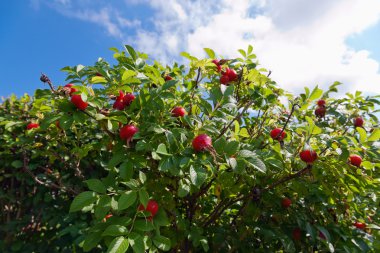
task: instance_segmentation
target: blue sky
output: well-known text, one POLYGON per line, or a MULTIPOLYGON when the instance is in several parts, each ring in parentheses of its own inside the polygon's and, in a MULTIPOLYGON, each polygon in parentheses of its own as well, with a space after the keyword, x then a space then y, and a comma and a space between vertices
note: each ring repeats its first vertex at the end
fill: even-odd
POLYGON ((0 31, 1 35, 0 40, 0 96, 21 95, 26 92, 31 94, 37 88, 45 87, 39 80, 40 72, 47 73, 55 84, 63 86, 65 75, 59 71, 64 66, 81 64, 86 65, 93 64, 99 56, 112 61, 112 52, 107 49, 113 47, 122 48, 122 44, 131 44, 155 58, 169 64, 178 58, 180 51, 187 51, 198 56, 203 55, 202 48, 207 47, 213 48, 221 55, 228 57, 237 56, 236 49, 253 45, 262 65, 274 71, 272 76, 285 90, 298 91, 304 86, 313 86, 317 84, 322 87, 326 87, 334 81, 339 80, 345 83, 342 91, 352 91, 359 89, 372 93, 380 93, 380 73, 379 69, 380 57, 380 3, 376 0, 323 0, 313 3, 306 0, 240 0, 232 1, 224 0, 216 1, 154 0, 116 0, 112 1, 98 0, 30 0, 28 1, 0 1, 0 31))

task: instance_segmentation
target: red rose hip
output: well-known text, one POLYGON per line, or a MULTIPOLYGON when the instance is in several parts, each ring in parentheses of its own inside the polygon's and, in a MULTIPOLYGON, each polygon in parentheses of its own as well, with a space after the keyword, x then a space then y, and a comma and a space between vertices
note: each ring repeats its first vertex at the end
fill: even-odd
POLYGON ((291 206, 292 202, 289 198, 284 198, 281 202, 281 204, 283 208, 287 208, 291 206))
POLYGON ((324 107, 326 105, 326 101, 322 99, 321 99, 317 101, 317 105, 320 107, 324 107))
POLYGON ((293 228, 292 235, 293 240, 297 241, 301 240, 302 232, 301 234, 301 229, 299 228, 295 228, 294 230, 293 228))
POLYGON ((70 84, 66 84, 64 87, 68 89, 69 89, 69 95, 71 96, 73 93, 79 91, 75 88, 72 88, 73 84, 69 83, 70 84))
POLYGON ((220 83, 226 85, 227 85, 229 81, 230 81, 228 76, 226 75, 222 75, 220 78, 220 83))
POLYGON ((166 80, 164 81, 169 81, 173 79, 171 76, 167 75, 166 75, 164 79, 166 80))
POLYGON ((276 128, 274 129, 270 132, 270 134, 271 138, 275 140, 281 141, 285 138, 286 134, 286 133, 284 130, 281 134, 282 129, 280 128, 276 128))
POLYGON ((186 115, 186 110, 182 107, 178 107, 180 106, 173 108, 173 110, 171 112, 173 117, 182 117, 186 115))
POLYGON ((149 200, 147 204, 147 206, 145 209, 144 206, 141 204, 139 205, 138 210, 141 211, 146 211, 151 213, 151 216, 148 217, 148 220, 151 220, 157 213, 159 209, 159 207, 158 203, 154 200, 149 200))
POLYGON ((132 125, 124 125, 120 130, 120 131, 119 135, 122 140, 126 140, 127 142, 127 144, 131 141, 133 137, 139 130, 136 126, 132 125))
POLYGON ((362 158, 358 155, 350 155, 349 159, 351 164, 355 166, 360 167, 362 160, 362 158))
POLYGON ((71 100, 72 103, 80 110, 85 110, 87 108, 88 104, 87 102, 83 101, 81 95, 80 95, 74 94, 76 95, 72 95, 71 100))
POLYGON ((358 117, 354 119, 354 126, 357 127, 362 127, 364 123, 364 122, 363 118, 359 117, 358 117))
POLYGON ((202 134, 195 137, 192 142, 192 145, 195 151, 198 152, 206 150, 212 147, 212 140, 209 136, 205 134, 202 134))
POLYGON ((311 150, 302 150, 304 151, 300 152, 300 156, 301 160, 309 164, 312 164, 318 157, 317 153, 315 151, 311 150))
POLYGON ((356 221, 354 224, 354 226, 358 229, 364 230, 366 228, 366 224, 361 222, 356 221))
POLYGON ((28 129, 26 130, 30 130, 35 128, 39 128, 39 124, 37 123, 29 123, 26 128, 28 129))
POLYGON ((326 108, 324 107, 320 107, 316 108, 314 113, 315 113, 316 116, 320 118, 324 117, 326 112, 326 108))

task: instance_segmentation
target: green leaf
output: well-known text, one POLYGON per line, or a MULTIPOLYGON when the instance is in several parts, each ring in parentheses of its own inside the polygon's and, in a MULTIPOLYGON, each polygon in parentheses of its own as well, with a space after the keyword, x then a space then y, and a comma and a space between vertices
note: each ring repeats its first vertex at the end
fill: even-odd
POLYGON ((129 239, 129 244, 130 244, 132 248, 135 253, 143 253, 145 252, 145 248, 143 238, 142 236, 136 233, 131 233, 129 236, 128 241, 129 239))
POLYGON ((238 150, 239 146, 239 142, 235 141, 232 141, 228 143, 227 144, 224 149, 224 150, 228 156, 231 156, 235 154, 238 150))
POLYGON ((124 226, 118 225, 109 225, 102 234, 102 236, 119 236, 124 235, 128 233, 128 229, 124 226))
POLYGON ((367 139, 367 135, 366 131, 362 128, 360 127, 356 127, 357 132, 358 130, 360 143, 363 143, 361 144, 365 143, 366 139, 367 139))
POLYGON ((160 145, 159 143, 158 149, 157 147, 156 153, 164 155, 169 155, 171 154, 167 153, 166 145, 162 143, 160 145))
POLYGON ((260 171, 261 172, 265 173, 266 171, 266 167, 262 160, 258 157, 257 156, 253 156, 246 159, 246 160, 249 164, 250 165, 255 169, 260 171))
POLYGON ((145 219, 141 220, 136 220, 134 224, 134 228, 137 230, 144 231, 150 231, 154 229, 153 223, 152 222, 147 220, 148 219, 145 219))
POLYGON ((137 196, 136 192, 132 191, 128 191, 126 192, 121 194, 121 195, 118 201, 118 210, 122 210, 126 209, 135 203, 137 196))
POLYGON ((103 219, 107 213, 108 213, 111 208, 111 202, 112 200, 110 196, 106 195, 102 195, 99 200, 96 206, 95 211, 95 215, 97 219, 103 219))
POLYGON ((194 168, 194 166, 190 166, 190 179, 192 183, 193 184, 198 187, 202 185, 205 181, 207 177, 207 173, 203 168, 199 167, 194 168))
POLYGON ((122 81, 124 82, 129 78, 136 75, 136 72, 135 71, 126 69, 123 73, 122 77, 122 81))
POLYGON ((312 92, 309 98, 310 100, 314 100, 320 98, 322 96, 323 92, 323 90, 319 89, 317 85, 312 92))
POLYGON ((128 52, 134 61, 136 61, 137 57, 137 53, 135 51, 131 46, 127 45, 125 45, 125 47, 128 52))
POLYGON ((96 193, 91 191, 85 191, 76 196, 71 204, 69 213, 70 212, 74 212, 78 211, 87 206, 91 204, 96 201, 97 197, 96 193))
POLYGON ((23 162, 19 160, 16 160, 12 162, 11 165, 15 168, 17 169, 23 167, 23 162))
POLYGON ((122 236, 115 238, 111 243, 108 248, 107 253, 122 253, 126 252, 129 246, 129 241, 122 236))
POLYGON ((159 235, 157 235, 153 238, 153 242, 155 246, 159 249, 163 251, 169 251, 171 247, 171 242, 169 238, 159 235))
POLYGON ((106 188, 103 183, 98 179, 91 179, 84 181, 87 185, 90 190, 103 194, 107 193, 106 192, 106 188))
POLYGON ((368 141, 374 142, 372 141, 378 141, 380 138, 380 129, 375 129, 368 138, 368 141))
POLYGON ((215 57, 215 53, 212 49, 208 48, 204 48, 204 50, 207 54, 209 57, 209 58, 214 59, 215 57))
POLYGON ((149 196, 145 189, 140 189, 139 193, 139 197, 140 203, 142 203, 144 207, 146 207, 149 200, 149 196))
POLYGON ((102 232, 97 232, 95 233, 91 233, 86 236, 83 245, 83 250, 86 252, 90 251, 92 249, 97 246, 100 241, 102 238, 101 236, 102 232))

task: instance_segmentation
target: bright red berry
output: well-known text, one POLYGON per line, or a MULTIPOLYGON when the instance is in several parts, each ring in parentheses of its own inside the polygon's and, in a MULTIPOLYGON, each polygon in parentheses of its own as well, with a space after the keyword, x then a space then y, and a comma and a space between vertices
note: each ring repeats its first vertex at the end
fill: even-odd
POLYGON ((324 117, 326 112, 326 108, 324 107, 318 107, 314 110, 316 111, 314 112, 316 116, 320 118, 324 117))
POLYGON ((158 203, 154 200, 149 200, 147 204, 147 206, 145 209, 144 206, 141 204, 139 205, 138 210, 141 211, 146 211, 151 213, 151 216, 147 218, 149 219, 147 220, 151 220, 157 213, 159 209, 159 207, 158 203))
POLYGON ((360 167, 362 160, 362 158, 358 155, 350 155, 349 159, 351 164, 355 166, 360 167))
POLYGON ((124 91, 119 91, 119 96, 117 96, 115 101, 113 105, 113 108, 119 110, 123 110, 125 107, 124 96, 125 96, 123 92, 124 91))
POLYGON ((169 81, 173 79, 170 75, 166 75, 165 77, 165 81, 169 81))
POLYGON ((73 84, 69 83, 70 84, 65 84, 67 85, 63 86, 69 89, 70 89, 69 95, 71 96, 73 93, 79 91, 75 88, 72 88, 73 84))
POLYGON ((280 128, 276 128, 274 129, 270 132, 270 134, 271 138, 275 140, 281 141, 285 138, 286 134, 286 133, 284 130, 281 134, 282 129, 280 128))
POLYGON ((39 124, 37 123, 29 123, 26 128, 28 129, 26 130, 30 130, 34 128, 39 128, 39 124))
POLYGON ((354 224, 355 227, 359 229, 364 230, 366 228, 366 224, 361 222, 356 221, 354 224))
POLYGON ((228 76, 230 81, 235 81, 237 78, 238 77, 236 71, 233 69, 228 68, 226 69, 226 73, 228 76))
POLYGON ((107 214, 105 217, 106 220, 112 217, 114 215, 110 214, 107 214))
POLYGON ((300 154, 300 156, 301 160, 309 164, 313 163, 318 157, 317 153, 315 151, 311 150, 303 150, 300 154))
POLYGON ((76 95, 72 95, 71 100, 72 103, 80 110, 85 110, 87 108, 88 104, 87 102, 83 101, 81 95, 75 94, 76 95))
POLYGON ((193 139, 192 144, 193 147, 196 152, 204 151, 205 150, 211 148, 212 144, 212 140, 208 135, 204 134, 200 134, 193 139))
POLYGON ((133 137, 139 130, 136 126, 132 125, 124 125, 120 130, 120 131, 119 135, 122 140, 126 140, 128 144, 132 139, 133 137))
POLYGON ((291 206, 292 202, 289 198, 284 198, 281 202, 281 204, 283 208, 287 208, 291 206))
POLYGON ((322 99, 321 99, 317 101, 317 105, 320 107, 324 107, 326 105, 326 101, 322 99))
POLYGON ((220 65, 220 60, 216 59, 212 60, 212 62, 216 65, 220 65))
POLYGON ((172 116, 175 117, 182 117, 186 115, 186 110, 182 107, 176 107, 170 112, 172 112, 172 116))
POLYGON ((135 99, 135 97, 132 93, 128 93, 126 94, 125 94, 124 98, 124 102, 125 106, 129 106, 135 99))
POLYGON ((364 122, 363 118, 359 117, 358 117, 354 119, 354 126, 357 127, 362 127, 364 122))
POLYGON ((293 240, 297 241, 301 240, 302 232, 300 228, 294 228, 292 232, 292 236, 293 240))
POLYGON ((220 78, 220 83, 226 85, 227 85, 230 80, 228 76, 229 75, 222 75, 220 78))

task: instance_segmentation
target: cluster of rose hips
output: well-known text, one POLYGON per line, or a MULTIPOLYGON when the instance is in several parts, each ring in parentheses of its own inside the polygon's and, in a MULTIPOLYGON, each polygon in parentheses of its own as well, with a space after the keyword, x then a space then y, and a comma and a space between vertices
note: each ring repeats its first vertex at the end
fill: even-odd
POLYGON ((223 70, 222 72, 222 68, 219 60, 218 59, 214 59, 212 62, 216 65, 217 69, 217 71, 222 73, 222 75, 220 78, 220 83, 225 85, 229 85, 230 82, 233 82, 237 80, 238 78, 236 71, 227 67, 224 72, 223 70))
POLYGON ((314 112, 317 117, 322 118, 325 116, 326 110, 326 101, 322 99, 321 99, 317 101, 317 107, 314 112))

